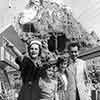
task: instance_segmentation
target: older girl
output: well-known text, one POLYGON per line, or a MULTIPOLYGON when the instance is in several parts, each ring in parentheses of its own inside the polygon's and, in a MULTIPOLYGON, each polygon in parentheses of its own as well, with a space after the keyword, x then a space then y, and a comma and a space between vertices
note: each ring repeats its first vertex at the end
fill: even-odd
POLYGON ((68 84, 66 70, 67 64, 66 59, 65 59, 61 57, 59 57, 57 63, 58 68, 57 79, 58 80, 57 91, 59 96, 59 100, 67 100, 67 82, 68 84))

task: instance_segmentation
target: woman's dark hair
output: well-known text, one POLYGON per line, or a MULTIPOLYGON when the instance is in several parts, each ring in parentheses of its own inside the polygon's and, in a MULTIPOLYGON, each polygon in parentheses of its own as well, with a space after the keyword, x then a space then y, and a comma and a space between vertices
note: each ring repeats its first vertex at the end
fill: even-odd
POLYGON ((77 46, 79 51, 80 47, 79 42, 72 42, 70 43, 69 43, 68 47, 68 51, 70 51, 71 47, 76 47, 77 46))
MULTIPOLYGON (((29 56, 31 57, 30 50, 30 49, 32 45, 28 45, 27 49, 28 51, 29 56)), ((42 49, 41 49, 40 45, 36 44, 39 46, 39 55, 37 56, 41 56, 42 49)))
POLYGON ((64 57, 59 57, 57 61, 57 67, 60 68, 60 64, 63 64, 64 60, 65 61, 64 57))

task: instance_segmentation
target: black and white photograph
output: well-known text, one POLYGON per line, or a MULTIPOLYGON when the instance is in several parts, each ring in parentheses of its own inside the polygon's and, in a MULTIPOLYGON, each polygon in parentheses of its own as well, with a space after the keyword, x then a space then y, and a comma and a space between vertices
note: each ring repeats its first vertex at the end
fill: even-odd
POLYGON ((100 0, 1 0, 0 3, 0 100, 100 100, 100 21, 99 23, 100 17, 100 0))

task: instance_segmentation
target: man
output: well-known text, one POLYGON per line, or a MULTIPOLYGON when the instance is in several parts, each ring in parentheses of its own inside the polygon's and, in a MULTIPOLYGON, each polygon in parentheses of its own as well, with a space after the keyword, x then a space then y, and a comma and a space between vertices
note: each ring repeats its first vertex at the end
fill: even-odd
POLYGON ((87 90, 88 76, 86 66, 86 62, 82 60, 77 58, 79 54, 79 44, 75 42, 73 42, 69 44, 68 47, 69 58, 68 61, 68 65, 66 69, 66 71, 68 82, 67 89, 68 97, 67 95, 68 99, 66 100, 89 100, 88 89, 87 90))

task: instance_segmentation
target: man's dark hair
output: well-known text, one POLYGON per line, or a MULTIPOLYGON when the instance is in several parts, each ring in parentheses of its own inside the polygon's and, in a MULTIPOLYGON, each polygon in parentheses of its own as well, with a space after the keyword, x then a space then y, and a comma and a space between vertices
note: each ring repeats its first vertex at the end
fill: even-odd
POLYGON ((72 42, 70 43, 69 43, 68 47, 68 51, 70 51, 71 47, 76 47, 77 45, 79 51, 80 49, 80 47, 79 42, 72 42))

